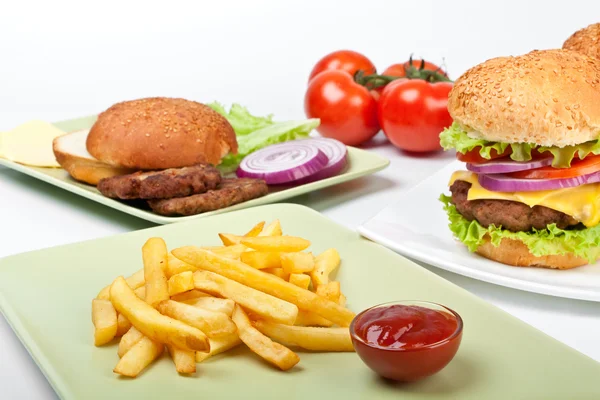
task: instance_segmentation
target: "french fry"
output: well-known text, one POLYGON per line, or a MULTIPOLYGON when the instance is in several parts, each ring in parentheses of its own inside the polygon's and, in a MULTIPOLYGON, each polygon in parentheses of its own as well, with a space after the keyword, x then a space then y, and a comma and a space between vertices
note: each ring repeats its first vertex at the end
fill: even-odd
MULTIPOLYGON (((144 285, 145 281, 144 280, 144 270, 142 269, 129 276, 126 280, 127 284, 134 290, 144 285)), ((110 283, 100 291, 96 298, 106 300, 110 300, 110 283)))
POLYGON ((244 310, 239 305, 235 305, 232 318, 238 329, 238 333, 240 338, 254 353, 285 371, 296 365, 300 360, 299 356, 291 350, 280 344, 274 342, 254 328, 244 310))
POLYGON ((217 338, 210 338, 210 352, 196 352, 196 362, 198 363, 202 362, 211 357, 216 355, 227 351, 241 344, 241 340, 237 332, 230 335, 217 338))
POLYGON ((211 250, 215 253, 228 258, 235 259, 240 259, 241 254, 243 254, 248 248, 241 244, 233 244, 235 245, 226 246, 219 249, 211 250))
POLYGON ((310 285, 311 281, 310 276, 305 274, 301 274, 293 273, 289 275, 289 282, 299 287, 304 289, 308 289, 310 285))
POLYGON ((314 312, 340 326, 349 326, 355 314, 351 311, 312 292, 298 287, 277 277, 251 267, 239 261, 225 258, 192 246, 173 249, 173 254, 184 261, 205 270, 213 272, 268 294, 297 305, 301 309, 314 312))
POLYGON ((259 269, 263 269, 282 268, 281 254, 277 252, 270 252, 250 251, 241 253, 240 260, 254 268, 259 269))
POLYGON ((168 257, 168 253, 166 244, 162 238, 151 238, 146 241, 142 248, 142 253, 144 265, 144 272, 146 293, 145 298, 147 303, 154 307, 159 303, 169 298, 167 279, 163 269, 167 269, 168 257))
POLYGON ((212 311, 171 300, 167 300, 160 303, 157 308, 160 313, 185 323, 202 331, 210 338, 225 336, 236 332, 236 326, 226 314, 218 312, 212 311))
POLYGON ((92 320, 94 327, 94 342, 95 346, 101 346, 113 340, 117 333, 118 327, 117 313, 110 300, 94 299, 92 301, 92 320))
POLYGON ((310 246, 310 241, 299 237, 287 236, 272 236, 270 237, 247 237, 249 238, 241 237, 240 243, 257 251, 276 252, 298 252, 304 250, 310 246))
POLYGON ((290 274, 285 272, 282 268, 267 268, 262 270, 264 272, 275 276, 288 282, 290 274))
POLYGON ((331 352, 353 352, 354 350, 348 328, 330 328, 293 326, 285 325, 263 320, 258 320, 253 322, 254 327, 262 333, 272 339, 280 343, 285 343, 286 345, 299 347, 307 350, 331 352))
POLYGON ((263 229, 263 231, 257 236, 280 236, 282 235, 282 231, 280 221, 276 219, 263 229))
POLYGON ((341 293, 340 294, 338 302, 342 307, 346 307, 347 301, 347 299, 345 295, 341 293))
POLYGON ((293 304, 237 282, 220 275, 207 271, 198 271, 194 273, 194 280, 196 288, 211 293, 215 293, 221 296, 232 300, 236 303, 265 318, 284 323, 293 324, 298 314, 298 307, 293 304))
POLYGON ((182 302, 195 307, 196 307, 211 311, 218 312, 225 314, 229 317, 231 317, 235 303, 235 302, 229 299, 225 299, 212 297, 200 297, 202 298, 191 299, 182 302))
POLYGON ((190 271, 186 271, 172 276, 168 279, 168 290, 169 296, 174 296, 174 295, 189 291, 194 289, 193 273, 190 271))
POLYGON ((222 233, 218 234, 224 246, 230 246, 240 244, 241 240, 245 237, 241 236, 232 234, 222 233))
MULTIPOLYGON (((117 317, 117 331, 115 336, 120 337, 124 335, 132 326, 130 322, 122 314, 118 314, 117 317)), ((112 302, 111 305, 112 307, 112 302)))
POLYGON ((177 301, 180 302, 185 302, 201 298, 212 297, 209 295, 201 291, 196 289, 192 289, 192 290, 185 292, 172 296, 171 295, 171 300, 177 301))
POLYGON ((327 284, 329 281, 329 276, 335 269, 339 267, 340 263, 340 258, 339 254, 336 249, 330 248, 322 253, 315 257, 315 268, 310 274, 314 289, 321 285, 327 284))
POLYGON ((316 290, 316 294, 339 304, 339 300, 341 295, 341 289, 339 281, 331 281, 326 284, 319 285, 316 290))
POLYGON ((151 340, 147 337, 143 337, 140 341, 135 344, 129 351, 123 355, 115 367, 113 371, 118 374, 134 378, 156 359, 164 350, 164 344, 151 340))
POLYGON ((140 287, 134 290, 134 292, 138 298, 142 299, 140 300, 145 300, 146 293, 146 289, 145 286, 140 286, 140 287))
POLYGON ((163 315, 144 301, 138 298, 127 284, 124 278, 121 276, 115 280, 111 286, 110 294, 112 303, 115 309, 126 317, 134 327, 154 341, 173 345, 182 349, 201 351, 209 351, 209 344, 207 336, 201 331, 182 322, 163 315))
POLYGON ((324 318, 319 315, 309 311, 300 310, 298 316, 294 325, 299 326, 311 326, 330 327, 334 325, 332 322, 324 318))
POLYGON ((182 350, 175 347, 171 345, 166 345, 167 349, 175 365, 177 373, 187 374, 191 374, 196 372, 196 366, 195 353, 194 351, 182 350))
POLYGON ((145 336, 142 333, 134 327, 132 326, 121 338, 119 342, 118 351, 117 353, 120 358, 128 351, 138 342, 145 336))
POLYGON ((312 271, 315 265, 314 260, 312 253, 294 252, 296 253, 281 253, 281 265, 284 271, 289 274, 307 273, 312 271))
POLYGON ((265 223, 266 222, 262 221, 257 224, 249 231, 243 236, 248 237, 255 237, 259 235, 262 231, 265 225, 265 223))
POLYGON ((167 266, 165 269, 165 274, 168 279, 174 275, 184 272, 189 271, 193 272, 197 270, 197 268, 186 263, 173 256, 170 252, 168 258, 167 266))

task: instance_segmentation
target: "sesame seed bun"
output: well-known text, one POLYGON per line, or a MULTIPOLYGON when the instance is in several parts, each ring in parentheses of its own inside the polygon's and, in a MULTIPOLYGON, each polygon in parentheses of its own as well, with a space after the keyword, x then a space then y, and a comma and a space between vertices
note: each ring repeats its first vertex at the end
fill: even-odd
POLYGON ((570 254, 558 255, 550 255, 538 257, 531 254, 527 246, 522 242, 518 240, 503 238, 498 246, 494 246, 486 235, 486 241, 477 248, 476 252, 484 257, 507 265, 519 267, 535 267, 557 269, 571 269, 589 264, 587 259, 570 254))
POLYGON ((595 23, 577 31, 566 40, 563 45, 563 49, 573 50, 594 58, 600 59, 600 23, 595 23))
POLYGON ((98 160, 113 166, 144 170, 150 170, 183 167, 201 163, 219 164, 221 159, 230 152, 237 153, 237 143, 234 130, 226 119, 206 105, 197 102, 174 98, 155 97, 123 102, 115 104, 99 115, 97 121, 90 130, 86 143, 88 152, 98 160))
POLYGON ((491 59, 468 70, 456 81, 449 95, 448 109, 454 121, 472 136, 496 142, 517 143, 534 143, 539 145, 564 147, 598 139, 600 130, 600 61, 570 50, 537 50, 523 55, 491 59))

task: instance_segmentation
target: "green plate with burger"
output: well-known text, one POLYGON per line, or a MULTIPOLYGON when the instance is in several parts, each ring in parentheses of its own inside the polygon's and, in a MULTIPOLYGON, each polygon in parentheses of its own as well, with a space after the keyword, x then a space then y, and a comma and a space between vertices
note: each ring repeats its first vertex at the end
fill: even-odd
MULTIPOLYGON (((108 109, 113 111, 103 122, 103 131, 95 136, 95 154, 103 154, 104 159, 117 159, 118 168, 98 161, 86 150, 86 142, 90 128, 97 122, 97 115, 54 123, 53 126, 68 134, 62 135, 54 142, 61 155, 56 157, 63 168, 52 168, 28 165, 0 157, 0 164, 109 207, 158 224, 167 224, 280 201, 338 184, 380 171, 389 165, 389 160, 367 151, 344 145, 336 141, 311 137, 311 132, 320 124, 318 119, 277 122, 271 116, 261 117, 253 116, 244 107, 234 104, 228 111, 217 103, 211 103, 211 114, 229 122, 228 132, 235 137, 238 149, 237 154, 228 153, 232 138, 220 132, 205 134, 204 138, 221 135, 218 140, 196 139, 191 143, 177 139, 177 126, 185 128, 193 118, 186 115, 188 103, 184 103, 182 115, 171 116, 173 105, 168 103, 153 118, 145 117, 137 106, 129 110, 117 105, 108 109), (101 177, 133 173, 137 170, 128 165, 120 165, 123 160, 142 160, 145 169, 163 169, 161 163, 177 162, 192 163, 194 152, 187 151, 192 147, 200 152, 206 151, 208 162, 218 163, 217 169, 223 180, 215 189, 225 188, 225 179, 234 177, 240 163, 245 177, 264 179, 267 184, 244 186, 238 181, 226 180, 233 186, 226 192, 222 190, 203 195, 201 190, 209 190, 215 187, 203 187, 206 182, 189 179, 177 184, 181 190, 199 190, 177 199, 148 201, 137 198, 144 184, 152 189, 165 187, 165 180, 152 186, 144 175, 128 181, 124 189, 121 181, 112 186, 128 194, 134 192, 133 198, 111 198, 102 193, 96 185, 101 177), (152 147, 136 145, 154 134, 160 126, 160 138, 152 147), (154 121, 155 125, 128 126, 137 118, 154 121), (215 143, 225 144, 215 151, 215 143), (118 134, 109 133, 116 129, 118 134)), ((212 124, 211 119, 198 125, 200 130, 212 124)))

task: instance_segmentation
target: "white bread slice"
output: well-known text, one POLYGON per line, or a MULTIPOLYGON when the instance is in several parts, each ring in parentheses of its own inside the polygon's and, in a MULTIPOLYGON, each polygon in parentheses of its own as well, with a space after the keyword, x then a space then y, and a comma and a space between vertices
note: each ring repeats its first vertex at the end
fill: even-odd
POLYGON ((96 186, 101 179, 112 176, 128 174, 134 172, 130 169, 111 166, 96 159, 90 155, 86 148, 86 140, 90 129, 84 129, 60 136, 53 140, 53 151, 57 161, 74 179, 96 186))

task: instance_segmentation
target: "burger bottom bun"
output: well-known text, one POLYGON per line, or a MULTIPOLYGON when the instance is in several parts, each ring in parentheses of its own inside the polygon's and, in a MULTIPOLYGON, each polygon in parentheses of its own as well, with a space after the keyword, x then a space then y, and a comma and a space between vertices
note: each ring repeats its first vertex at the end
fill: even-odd
POLYGON ((135 170, 113 167, 107 164, 97 161, 83 158, 67 153, 58 161, 62 168, 66 170, 73 179, 92 185, 96 186, 101 179, 107 178, 115 176, 129 174, 135 170))
POLYGON ((502 239, 499 245, 495 246, 490 242, 489 237, 486 235, 484 244, 480 245, 476 252, 482 256, 495 261, 505 264, 518 267, 535 267, 557 269, 570 269, 589 264, 587 259, 570 254, 566 255, 550 255, 537 257, 531 254, 527 246, 522 241, 511 239, 502 239))
POLYGON ((89 154, 85 147, 85 142, 88 134, 88 130, 84 129, 59 136, 53 140, 53 151, 56 159, 60 166, 68 172, 75 180, 96 186, 101 179, 119 175, 129 174, 135 170, 111 166, 96 159, 89 154))

